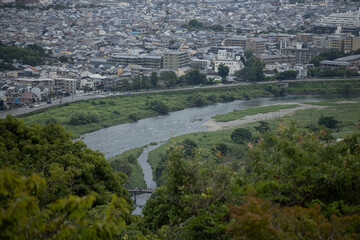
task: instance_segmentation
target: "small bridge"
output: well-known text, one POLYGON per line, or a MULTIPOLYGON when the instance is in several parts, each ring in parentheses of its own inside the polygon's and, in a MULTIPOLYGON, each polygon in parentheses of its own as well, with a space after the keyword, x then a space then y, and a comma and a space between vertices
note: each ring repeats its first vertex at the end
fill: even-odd
POLYGON ((134 197, 134 202, 136 206, 137 198, 136 200, 136 195, 141 194, 148 193, 152 193, 156 190, 154 189, 139 188, 136 188, 132 189, 128 189, 127 188, 128 192, 132 193, 134 197))
POLYGON ((136 194, 151 193, 152 193, 156 190, 154 189, 150 189, 140 188, 137 188, 133 189, 126 189, 131 193, 136 194))

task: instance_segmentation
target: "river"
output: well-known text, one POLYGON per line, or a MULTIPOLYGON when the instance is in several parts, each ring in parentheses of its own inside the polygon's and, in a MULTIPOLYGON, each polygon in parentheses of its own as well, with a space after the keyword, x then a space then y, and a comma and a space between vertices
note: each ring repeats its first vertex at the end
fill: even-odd
MULTIPOLYGON (((170 113, 165 115, 143 119, 133 123, 122 124, 103 129, 83 135, 82 137, 87 146, 94 150, 98 150, 104 153, 106 158, 112 157, 130 149, 147 145, 151 142, 155 142, 160 143, 156 146, 150 146, 145 148, 138 161, 143 170, 146 183, 148 188, 156 188, 156 184, 153 180, 151 167, 147 161, 148 152, 165 142, 173 136, 181 135, 194 132, 206 131, 207 129, 201 125, 205 122, 211 119, 212 116, 230 112, 234 110, 238 110, 261 106, 276 104, 296 102, 310 102, 324 100, 334 98, 334 95, 319 95, 315 96, 289 96, 273 98, 257 98, 249 100, 241 100, 225 103, 219 103, 203 107, 190 108, 170 113)), ((146 200, 150 194, 137 195, 137 205, 145 204, 146 200)), ((133 214, 141 214, 141 209, 137 208, 133 214)))

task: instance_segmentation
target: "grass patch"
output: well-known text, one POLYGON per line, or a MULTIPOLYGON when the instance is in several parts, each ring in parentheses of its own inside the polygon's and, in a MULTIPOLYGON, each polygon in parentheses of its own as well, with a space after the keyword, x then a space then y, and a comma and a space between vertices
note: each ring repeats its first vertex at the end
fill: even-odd
POLYGON ((274 112, 278 111, 282 109, 287 109, 294 108, 300 106, 297 104, 286 104, 282 105, 272 105, 260 107, 251 108, 243 110, 235 110, 232 112, 224 114, 220 114, 213 117, 211 118, 219 122, 227 122, 243 118, 244 117, 250 115, 255 115, 261 113, 265 113, 274 112))
POLYGON ((143 150, 142 146, 141 148, 136 148, 128 150, 119 155, 117 155, 113 157, 108 159, 109 162, 111 167, 116 171, 124 173, 129 176, 128 177, 126 184, 125 182, 126 187, 133 188, 137 187, 142 188, 146 188, 146 184, 144 178, 143 172, 140 166, 137 161, 137 159, 141 154, 143 150))

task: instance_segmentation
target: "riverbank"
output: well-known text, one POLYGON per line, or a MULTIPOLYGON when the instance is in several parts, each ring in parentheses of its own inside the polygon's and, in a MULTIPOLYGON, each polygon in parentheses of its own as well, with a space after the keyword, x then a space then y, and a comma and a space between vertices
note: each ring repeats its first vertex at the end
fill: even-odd
MULTIPOLYGON (((208 131, 218 131, 232 128, 251 123, 255 123, 255 122, 272 120, 276 118, 280 118, 291 113, 294 113, 295 111, 309 109, 309 108, 322 109, 326 107, 327 106, 317 106, 306 104, 296 103, 297 107, 292 107, 271 112, 254 114, 255 115, 247 115, 238 119, 230 121, 224 122, 217 121, 214 119, 212 119, 202 124, 202 126, 206 127, 208 131)), ((288 103, 279 105, 278 106, 289 105, 294 106, 294 103, 288 103)), ((262 111, 261 107, 258 111, 262 111)), ((278 105, 270 105, 272 106, 276 106, 278 105)), ((255 107, 254 112, 256 111, 255 107)))
MULTIPOLYGON (((59 122, 69 131, 73 133, 76 138, 82 134, 91 132, 111 126, 136 121, 136 120, 161 115, 160 113, 153 110, 148 106, 150 102, 155 100, 165 103, 170 112, 192 107, 203 106, 220 102, 225 102, 263 96, 274 96, 268 89, 270 85, 277 88, 277 84, 252 84, 250 85, 242 85, 231 87, 220 87, 204 89, 199 88, 169 92, 151 93, 136 95, 128 95, 114 96, 105 98, 79 101, 72 103, 68 103, 39 111, 20 116, 28 124, 46 124, 51 121, 59 122), (77 125, 71 124, 70 118, 77 117, 75 113, 85 113, 92 112, 94 121, 79 121, 77 125)), ((351 93, 360 92, 360 81, 356 80, 349 80, 333 81, 325 80, 321 82, 293 82, 286 88, 286 92, 293 94, 309 93, 313 94, 334 93, 346 92, 351 93), (350 90, 347 85, 351 85, 350 90)))

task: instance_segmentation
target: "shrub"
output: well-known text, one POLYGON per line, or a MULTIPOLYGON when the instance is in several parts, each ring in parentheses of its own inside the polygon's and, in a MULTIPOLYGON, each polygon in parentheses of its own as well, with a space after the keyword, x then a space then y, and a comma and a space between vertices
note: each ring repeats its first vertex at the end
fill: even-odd
POLYGON ((252 134, 249 130, 242 128, 236 128, 231 135, 231 139, 235 142, 241 144, 245 143, 245 141, 250 141, 252 138, 252 134))
POLYGON ((133 113, 129 114, 128 118, 134 121, 136 121, 140 119, 138 115, 138 113, 133 113))
POLYGON ((83 112, 79 112, 81 113, 75 113, 70 119, 69 124, 74 125, 83 125, 91 123, 94 123, 98 121, 98 117, 97 114, 89 112, 85 113, 83 112))
POLYGON ((340 122, 338 121, 331 116, 326 116, 328 117, 321 116, 318 121, 318 125, 322 125, 328 128, 336 128, 336 125, 340 122))
POLYGON ((169 107, 164 103, 162 101, 154 100, 155 101, 150 101, 152 102, 147 103, 148 108, 162 114, 167 114, 169 111, 169 107))

